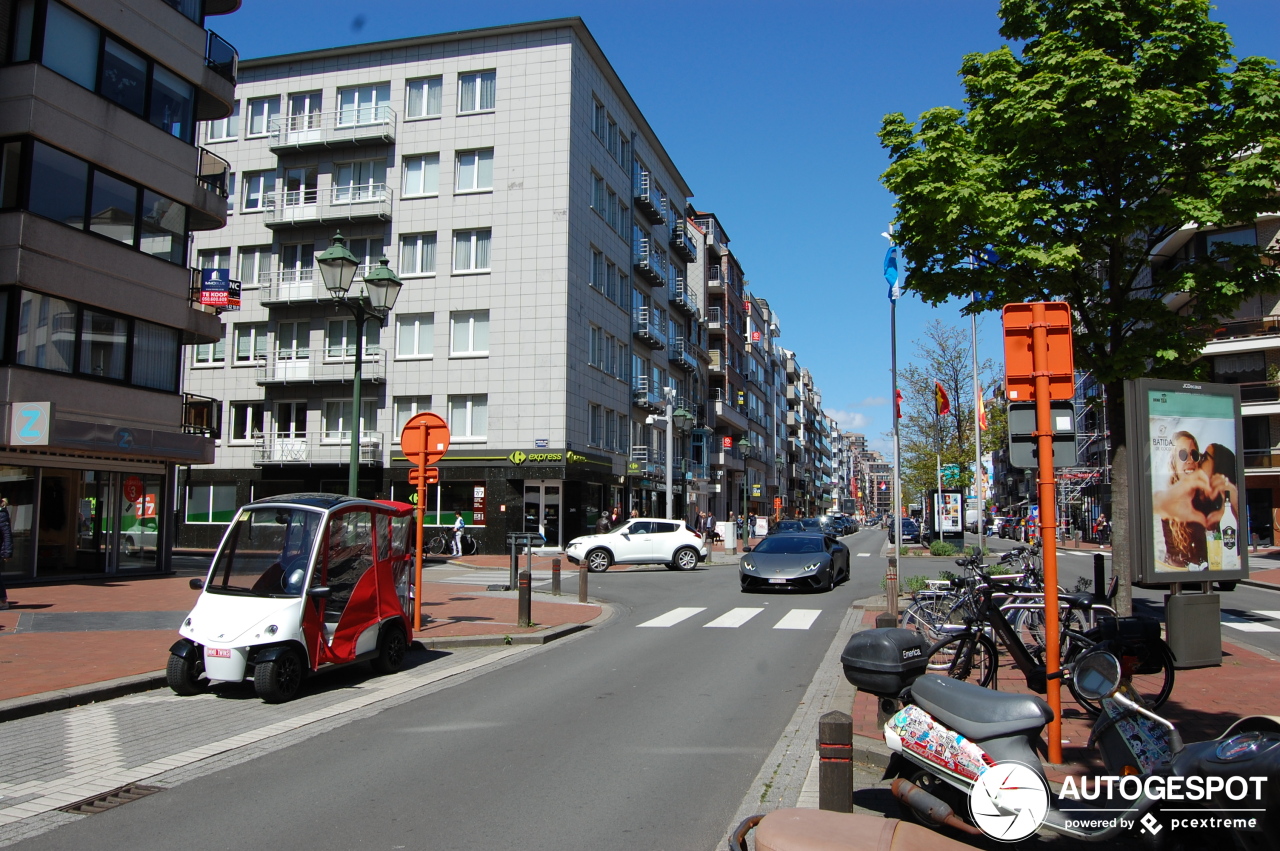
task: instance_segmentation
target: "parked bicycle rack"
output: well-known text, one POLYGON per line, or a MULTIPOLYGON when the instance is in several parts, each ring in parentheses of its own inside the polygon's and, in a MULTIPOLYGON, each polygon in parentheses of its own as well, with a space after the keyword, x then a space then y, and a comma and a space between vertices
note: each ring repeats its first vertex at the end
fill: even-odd
POLYGON ((509 582, 507 586, 490 585, 487 590, 502 590, 506 591, 515 590, 518 586, 518 566, 520 549, 522 546, 527 554, 526 568, 532 573, 532 550, 534 546, 541 546, 545 544, 545 539, 538 533, 508 533, 507 542, 510 549, 510 573, 509 582))

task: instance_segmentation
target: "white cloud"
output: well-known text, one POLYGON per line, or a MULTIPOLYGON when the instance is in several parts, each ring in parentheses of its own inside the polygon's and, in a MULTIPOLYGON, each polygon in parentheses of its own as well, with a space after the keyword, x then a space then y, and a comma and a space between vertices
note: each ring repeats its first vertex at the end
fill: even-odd
POLYGON ((864 428, 870 425, 871 421, 869 417, 861 412, 851 411, 843 411, 827 410, 823 412, 836 420, 841 430, 848 431, 856 431, 864 428))
POLYGON ((864 399, 856 405, 858 407, 882 406, 890 403, 888 397, 880 396, 871 396, 864 399))

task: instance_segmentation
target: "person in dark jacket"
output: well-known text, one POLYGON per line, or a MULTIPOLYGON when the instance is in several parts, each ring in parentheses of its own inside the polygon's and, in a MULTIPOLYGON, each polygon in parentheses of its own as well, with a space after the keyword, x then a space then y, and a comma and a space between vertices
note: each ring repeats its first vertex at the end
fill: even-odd
POLYGON ((0 496, 0 610, 5 610, 9 608, 6 589, 3 582, 4 562, 13 557, 12 525, 8 509, 8 500, 0 496))
POLYGON ((610 515, 606 512, 601 512, 595 526, 595 532, 598 534, 604 534, 609 532, 612 527, 610 521, 610 515))

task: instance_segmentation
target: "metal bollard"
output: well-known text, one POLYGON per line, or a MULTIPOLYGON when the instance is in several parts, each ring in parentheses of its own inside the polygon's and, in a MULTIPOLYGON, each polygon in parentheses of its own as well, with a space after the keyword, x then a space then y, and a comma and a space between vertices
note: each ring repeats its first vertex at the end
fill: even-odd
POLYGON ((841 711, 830 711, 819 718, 819 735, 817 744, 819 760, 819 809, 837 812, 850 812, 852 800, 852 717, 841 711))
POLYGON ((578 603, 586 603, 588 599, 588 582, 587 578, 588 572, 586 565, 584 564, 579 566, 578 589, 578 603))
POLYGON ((561 560, 558 558, 553 558, 552 563, 552 590, 551 592, 553 596, 561 596, 561 560))
POLYGON ((531 571, 526 570, 519 572, 518 585, 518 627, 528 627, 532 625, 531 610, 531 571))
POLYGON ((1095 601, 1106 603, 1107 584, 1105 576, 1105 567, 1104 558, 1101 553, 1096 553, 1093 558, 1094 585, 1093 590, 1095 601))

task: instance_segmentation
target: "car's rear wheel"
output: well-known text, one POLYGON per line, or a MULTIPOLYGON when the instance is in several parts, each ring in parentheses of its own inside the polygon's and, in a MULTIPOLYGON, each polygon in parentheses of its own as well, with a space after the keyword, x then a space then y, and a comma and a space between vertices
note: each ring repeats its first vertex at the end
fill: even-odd
POLYGON ((603 549, 596 549, 591 551, 586 555, 585 560, 586 565, 589 572, 597 573, 606 572, 612 563, 612 558, 609 552, 603 549))
POLYGON ((403 626, 400 621, 394 620, 387 623, 382 627, 379 644, 379 655, 372 660, 372 666, 376 673, 383 675, 392 674, 399 670, 404 660, 407 649, 407 643, 403 626))
POLYGON ((674 553, 672 564, 676 570, 689 571, 693 570, 697 567, 699 559, 697 551, 690 547, 682 547, 674 553))

